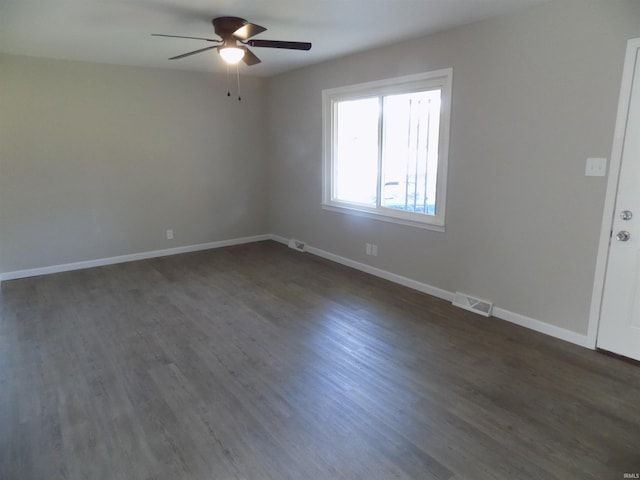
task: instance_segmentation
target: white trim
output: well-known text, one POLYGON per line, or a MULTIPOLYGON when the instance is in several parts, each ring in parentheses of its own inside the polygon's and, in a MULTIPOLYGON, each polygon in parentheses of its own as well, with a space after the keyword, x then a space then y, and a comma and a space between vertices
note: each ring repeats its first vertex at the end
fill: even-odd
POLYGON ((364 272, 419 291, 449 301, 453 301, 454 295, 453 293, 412 279, 399 275, 353 260, 307 245, 306 251, 310 253, 335 262, 364 272))
MULTIPOLYGON (((439 298, 452 302, 455 297, 455 293, 399 275, 353 260, 307 245, 306 251, 315 255, 390 281, 439 298)), ((588 336, 529 317, 502 308, 494 307, 493 312, 494 317, 555 338, 587 348, 591 348, 588 336)), ((271 239, 287 245, 287 239, 273 234, 271 239)))
POLYGON ((529 317, 501 308, 494 307, 493 312, 493 316, 500 319, 526 328, 544 334, 584 347, 593 349, 589 343, 588 336, 529 317))
POLYGON ((624 67, 620 90, 616 122, 605 199, 595 271, 587 337, 587 347, 592 348, 596 347, 606 272, 615 208, 626 126, 637 54, 640 49, 640 38, 628 40, 624 63, 624 67))
POLYGON ((388 94, 401 92, 407 89, 419 89, 424 87, 431 88, 436 88, 442 85, 441 80, 444 77, 452 77, 453 68, 450 67, 442 69, 383 79, 337 87, 323 90, 323 94, 338 97, 342 99, 355 99, 365 97, 372 94, 376 95, 380 93, 388 94))
POLYGON ((354 206, 345 206, 334 204, 321 203, 321 208, 325 210, 346 214, 357 215, 366 218, 419 228, 429 230, 441 232, 445 232, 445 226, 435 223, 428 223, 398 216, 385 215, 379 211, 371 211, 363 209, 360 209, 354 206))
POLYGON ((264 234, 255 236, 191 245, 159 250, 124 255, 58 265, 0 273, 0 282, 4 281, 36 276, 70 271, 141 260, 198 251, 267 240, 271 239, 272 236, 268 234, 264 234))
MULTIPOLYGON (((0 282, 3 281, 103 266, 179 254, 268 240, 272 240, 287 245, 290 239, 274 234, 264 234, 253 236, 193 245, 92 260, 10 272, 0 273, 0 282)), ((452 302, 455 294, 446 290, 381 269, 307 245, 305 251, 315 255, 415 290, 452 302)), ((511 323, 582 346, 590 348, 589 337, 581 334, 500 308, 494 307, 493 316, 511 323)))
POLYGON ((288 245, 290 240, 292 240, 275 234, 270 234, 269 237, 269 239, 285 245, 288 245))

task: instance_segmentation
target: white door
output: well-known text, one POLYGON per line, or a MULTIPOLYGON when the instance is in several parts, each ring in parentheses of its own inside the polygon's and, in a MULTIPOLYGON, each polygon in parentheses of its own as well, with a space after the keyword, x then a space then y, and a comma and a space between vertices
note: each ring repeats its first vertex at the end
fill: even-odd
POLYGON ((625 63, 616 130, 610 175, 615 174, 614 162, 619 159, 619 172, 613 219, 611 225, 611 235, 600 315, 600 320, 597 341, 598 348, 638 360, 640 360, 640 39, 629 41, 625 63))

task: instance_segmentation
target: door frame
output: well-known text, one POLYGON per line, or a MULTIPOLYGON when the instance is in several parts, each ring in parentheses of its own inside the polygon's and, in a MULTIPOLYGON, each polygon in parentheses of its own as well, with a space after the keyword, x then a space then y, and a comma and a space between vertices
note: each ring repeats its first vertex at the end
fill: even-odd
MULTIPOLYGON (((606 191, 594 280, 587 336, 587 347, 595 349, 597 344, 597 339, 607 266, 614 218, 615 208, 626 127, 634 76, 636 68, 640 69, 640 60, 636 66, 636 60, 640 46, 640 38, 628 40, 626 50, 613 140, 606 191)), ((635 87, 640 89, 640 84, 635 87)))

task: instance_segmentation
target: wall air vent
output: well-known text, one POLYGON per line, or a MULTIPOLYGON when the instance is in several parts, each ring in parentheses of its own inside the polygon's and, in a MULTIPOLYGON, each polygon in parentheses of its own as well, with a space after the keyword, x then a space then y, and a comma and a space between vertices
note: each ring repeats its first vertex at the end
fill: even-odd
POLYGON ((294 239, 290 239, 288 246, 293 249, 302 252, 306 251, 305 249, 307 245, 303 242, 299 240, 294 239))
POLYGON ((468 295, 458 292, 456 292, 453 302, 452 301, 453 305, 479 314, 487 317, 491 316, 493 305, 493 303, 487 301, 472 297, 468 295))

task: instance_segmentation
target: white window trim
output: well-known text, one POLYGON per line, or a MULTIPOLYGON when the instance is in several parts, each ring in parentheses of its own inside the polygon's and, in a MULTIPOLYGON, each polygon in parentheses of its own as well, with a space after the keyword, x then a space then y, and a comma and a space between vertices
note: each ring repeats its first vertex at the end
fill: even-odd
POLYGON ((445 231, 446 190, 447 180, 451 102, 453 68, 447 68, 434 71, 322 90, 323 110, 323 185, 322 208, 326 210, 358 215, 369 218, 441 232, 445 231), (432 216, 379 207, 359 206, 351 203, 335 200, 332 195, 333 153, 335 132, 332 127, 334 104, 338 101, 350 100, 384 94, 405 93, 413 89, 417 91, 436 87, 442 89, 440 131, 438 162, 438 176, 436 198, 436 214, 432 216))

